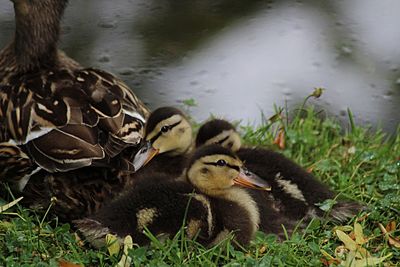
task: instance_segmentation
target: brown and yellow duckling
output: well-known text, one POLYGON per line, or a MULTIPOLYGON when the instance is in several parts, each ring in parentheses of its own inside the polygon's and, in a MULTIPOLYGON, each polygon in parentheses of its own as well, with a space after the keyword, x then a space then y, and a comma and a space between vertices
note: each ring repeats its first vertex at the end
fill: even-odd
POLYGON ((101 166, 110 169, 119 169, 133 172, 133 165, 121 156, 123 151, 129 147, 136 148, 143 138, 143 127, 149 111, 123 81, 109 73, 91 68, 85 69, 57 48, 60 28, 60 22, 68 0, 12 0, 14 5, 16 26, 14 39, 0 53, 0 181, 7 181, 22 191, 31 175, 41 170, 48 173, 67 172, 89 166, 101 166))
POLYGON ((104 244, 106 234, 111 233, 123 238, 127 234, 131 235, 134 241, 140 245, 150 242, 143 232, 146 228, 155 235, 167 235, 174 236, 185 222, 187 235, 190 239, 198 235, 198 241, 208 245, 214 244, 226 236, 229 232, 233 232, 237 242, 242 245, 248 245, 258 227, 259 221, 259 213, 257 205, 247 192, 240 187, 241 186, 259 189, 269 189, 265 182, 243 168, 243 164, 234 153, 227 149, 217 145, 209 145, 197 149, 188 162, 185 175, 188 182, 166 178, 167 181, 140 187, 125 193, 91 217, 75 221, 75 225, 91 244, 98 246, 104 244))
POLYGON ((131 179, 133 183, 138 180, 137 177, 146 177, 154 173, 163 173, 177 178, 183 171, 187 159, 187 155, 191 152, 193 136, 192 128, 186 116, 179 109, 172 107, 162 107, 153 111, 150 115, 145 127, 145 132, 144 143, 135 156, 133 160, 134 168, 139 171, 132 175, 137 179, 131 179))
MULTIPOLYGON (((196 146, 215 143, 231 149, 236 152, 239 158, 244 161, 247 168, 269 183, 272 187, 271 194, 265 195, 268 199, 272 194, 273 205, 278 212, 290 218, 297 219, 308 217, 321 216, 325 213, 315 205, 329 199, 336 199, 335 193, 296 163, 277 152, 262 148, 247 148, 241 146, 241 140, 233 125, 224 120, 219 119, 215 119, 206 123, 199 129, 196 141, 196 146)), ((330 212, 330 216, 337 220, 342 221, 347 219, 353 216, 363 209, 363 206, 358 203, 351 201, 340 201, 339 199, 330 212)))

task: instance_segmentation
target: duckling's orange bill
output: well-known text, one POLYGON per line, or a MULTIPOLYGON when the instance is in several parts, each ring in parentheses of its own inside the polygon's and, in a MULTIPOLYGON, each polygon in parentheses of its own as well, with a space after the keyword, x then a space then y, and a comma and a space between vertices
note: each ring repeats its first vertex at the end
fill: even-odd
POLYGON ((152 142, 146 142, 139 150, 136 154, 133 160, 133 165, 135 169, 135 171, 137 171, 142 167, 148 163, 152 158, 158 154, 159 150, 154 148, 151 143, 152 142))
POLYGON ((271 190, 271 186, 265 181, 255 174, 247 170, 248 169, 241 168, 240 171, 239 175, 233 180, 234 184, 254 189, 269 191, 271 190))

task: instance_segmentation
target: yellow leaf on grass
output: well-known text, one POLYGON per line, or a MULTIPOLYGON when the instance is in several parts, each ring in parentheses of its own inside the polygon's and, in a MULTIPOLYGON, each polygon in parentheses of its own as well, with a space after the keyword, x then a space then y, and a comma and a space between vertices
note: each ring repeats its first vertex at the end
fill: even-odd
POLYGON ((24 198, 23 197, 19 197, 21 198, 16 199, 13 201, 9 203, 2 206, 0 206, 0 213, 4 212, 5 211, 15 205, 20 201, 24 198))
POLYGON ((116 266, 119 267, 130 267, 132 260, 128 255, 128 250, 133 248, 133 241, 131 236, 129 235, 127 235, 124 240, 123 245, 124 243, 123 254, 121 258, 121 259, 116 266))
POLYGON ((112 256, 118 254, 120 250, 120 245, 118 239, 115 235, 109 234, 107 234, 106 237, 106 242, 108 251, 111 257, 112 256))
POLYGON ((343 232, 339 230, 336 230, 336 233, 338 237, 344 244, 347 249, 351 251, 349 252, 355 252, 357 257, 363 258, 364 257, 368 257, 369 255, 368 251, 362 247, 360 246, 346 234, 343 232))
POLYGON ((389 257, 392 256, 392 253, 389 253, 389 254, 383 257, 369 257, 357 260, 354 261, 354 264, 350 265, 353 267, 366 267, 373 266, 377 265, 381 263, 389 257))
POLYGON ((357 223, 355 223, 354 226, 354 230, 355 240, 357 244, 363 244, 367 242, 367 239, 364 238, 363 231, 361 224, 357 223))
POLYGON ((344 232, 340 230, 336 230, 336 234, 340 240, 344 243, 346 248, 352 251, 356 251, 357 249, 357 243, 353 240, 346 234, 344 232))

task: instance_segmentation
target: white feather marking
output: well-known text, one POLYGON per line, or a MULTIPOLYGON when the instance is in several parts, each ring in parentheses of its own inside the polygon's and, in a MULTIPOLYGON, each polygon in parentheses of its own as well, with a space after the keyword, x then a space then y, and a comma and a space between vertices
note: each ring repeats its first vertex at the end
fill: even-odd
POLYGON ((142 115, 135 111, 131 111, 124 109, 123 112, 128 115, 134 118, 136 118, 143 122, 144 124, 146 120, 145 119, 142 115))
POLYGON ((18 192, 22 192, 29 180, 31 176, 35 174, 36 173, 42 169, 39 167, 38 167, 32 171, 33 172, 27 174, 19 180, 17 184, 17 189, 20 191, 18 192))
POLYGON ((300 200, 304 202, 306 202, 306 200, 302 192, 295 183, 292 183, 292 182, 288 180, 284 180, 280 173, 277 173, 275 177, 276 180, 278 184, 282 187, 283 191, 290 195, 294 198, 300 200))

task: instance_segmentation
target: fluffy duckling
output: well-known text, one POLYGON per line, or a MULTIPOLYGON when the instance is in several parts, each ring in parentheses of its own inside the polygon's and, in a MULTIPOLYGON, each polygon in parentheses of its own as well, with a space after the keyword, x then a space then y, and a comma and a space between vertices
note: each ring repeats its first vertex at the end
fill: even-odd
MULTIPOLYGON (((282 213, 290 218, 299 219, 305 217, 321 216, 324 212, 315 205, 322 202, 327 199, 334 199, 337 195, 325 185, 320 182, 311 174, 306 171, 301 167, 280 153, 261 148, 245 148, 241 147, 241 140, 233 125, 224 120, 218 119, 214 119, 204 124, 199 130, 196 139, 196 146, 215 143, 231 149, 236 152, 240 159, 244 161, 247 168, 269 183, 272 187, 273 205, 277 211, 282 213)), ((340 221, 345 220, 353 216, 362 209, 361 205, 355 202, 347 201, 339 201, 334 206, 330 213, 333 218, 340 221)))
POLYGON ((133 159, 133 163, 136 173, 130 175, 128 187, 148 182, 152 183, 157 182, 153 179, 148 179, 148 177, 159 177, 155 174, 161 173, 174 178, 179 177, 182 173, 187 160, 187 155, 191 152, 193 135, 192 128, 186 116, 179 109, 172 107, 162 107, 155 110, 151 113, 145 126, 144 144, 139 150, 133 159))
POLYGON ((148 244, 149 240, 142 231, 147 228, 155 235, 175 235, 184 223, 186 233, 189 238, 197 237, 199 241, 207 245, 215 244, 230 232, 234 232, 235 240, 242 245, 248 245, 258 227, 259 221, 259 212, 256 204, 247 192, 239 186, 268 190, 268 184, 243 168, 243 163, 229 150, 218 145, 202 146, 192 155, 187 166, 185 174, 188 182, 169 179, 165 182, 140 187, 125 193, 90 218, 74 221, 76 227, 92 245, 99 246, 104 244, 106 234, 111 233, 123 238, 127 234, 131 235, 134 241, 140 245, 148 244))
POLYGON ((0 51, 0 181, 6 181, 12 184, 18 191, 22 191, 32 175, 43 169, 47 173, 67 172, 90 166, 101 166, 129 171, 133 171, 133 166, 123 158, 120 158, 121 152, 130 147, 138 147, 143 137, 143 127, 149 112, 147 108, 124 82, 107 72, 90 68, 84 68, 57 48, 60 29, 60 22, 68 1, 64 0, 12 0, 14 5, 16 26, 14 39, 0 51))
POLYGON ((146 124, 145 129, 144 145, 139 150, 133 160, 133 164, 136 170, 138 170, 147 164, 146 170, 166 173, 170 175, 176 176, 182 173, 182 166, 185 164, 186 156, 189 153, 192 146, 192 127, 183 112, 176 108, 172 107, 161 107, 152 112, 146 124), (169 166, 166 170, 165 166, 169 166))

